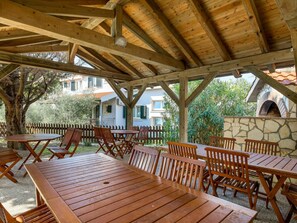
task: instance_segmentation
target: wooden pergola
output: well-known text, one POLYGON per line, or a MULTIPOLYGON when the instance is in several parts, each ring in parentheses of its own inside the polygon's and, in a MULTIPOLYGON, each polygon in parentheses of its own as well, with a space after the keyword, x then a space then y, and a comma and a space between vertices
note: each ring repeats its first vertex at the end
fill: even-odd
POLYGON ((277 68, 291 66, 297 63, 297 1, 292 0, 182 0, 20 0, 0 0, 0 61, 3 65, 0 74, 0 78, 11 73, 20 66, 26 66, 70 72, 85 75, 91 75, 105 78, 123 102, 127 107, 127 128, 133 125, 133 108, 147 87, 160 85, 174 101, 180 109, 180 141, 187 141, 187 114, 189 105, 205 88, 215 77, 231 75, 239 77, 245 73, 250 72, 283 94, 297 104, 297 93, 290 90, 267 75, 262 70, 268 70, 272 72, 277 68), (68 52, 68 63, 63 63, 39 59, 24 55, 25 53, 42 52, 56 52, 63 51, 68 52), (188 81, 200 79, 204 81, 189 95, 188 91, 188 81), (89 63, 93 68, 87 68, 74 65, 75 55, 89 63), (180 91, 178 96, 168 86, 172 83, 180 83, 180 91), (121 90, 125 88, 126 94, 121 90))

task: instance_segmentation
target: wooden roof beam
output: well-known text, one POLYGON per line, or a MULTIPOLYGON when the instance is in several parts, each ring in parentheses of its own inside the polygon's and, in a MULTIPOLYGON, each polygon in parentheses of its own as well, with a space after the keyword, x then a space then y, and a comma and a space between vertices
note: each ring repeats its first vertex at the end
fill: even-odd
POLYGON ((101 51, 105 51, 120 56, 125 56, 151 64, 156 65, 161 65, 173 69, 183 69, 184 65, 179 61, 171 58, 131 44, 128 44, 126 48, 123 48, 115 45, 113 38, 101 34, 84 28, 78 27, 77 25, 69 23, 57 18, 42 13, 20 5, 7 0, 0 0, 0 17, 2 23, 31 31, 37 33, 49 36, 50 37, 66 41, 81 45, 101 51))
POLYGON ((123 22, 126 28, 127 28, 136 36, 140 39, 147 45, 157 52, 165 55, 169 56, 171 55, 158 44, 150 38, 150 36, 140 27, 125 13, 123 15, 123 22))
POLYGON ((12 1, 23 5, 36 10, 52 15, 57 16, 71 17, 82 18, 99 18, 97 17, 106 18, 114 18, 115 14, 114 10, 112 10, 101 8, 97 8, 78 6, 71 3, 72 2, 66 3, 59 3, 51 1, 35 0, 26 1, 22 0, 12 0, 12 1))
POLYGON ((140 0, 141 3, 153 14, 155 18, 168 34, 175 43, 177 46, 183 53, 189 61, 193 61, 196 65, 202 66, 203 65, 201 61, 181 35, 180 35, 178 31, 170 22, 159 7, 154 1, 155 0, 140 0))
POLYGON ((35 46, 29 45, 31 46, 14 47, 16 46, 10 47, 1 47, 0 45, 0 51, 3 51, 13 53, 29 53, 46 52, 61 52, 69 50, 67 46, 55 45, 33 45, 35 46))
POLYGON ((0 28, 0 41, 14 40, 19 39, 31 37, 34 37, 39 36, 38 34, 34 33, 19 29, 12 27, 2 27, 4 28, 0 28))
MULTIPOLYGON (((294 54, 295 70, 297 71, 297 3, 296 1, 288 0, 276 0, 276 2, 281 13, 290 31, 292 44, 294 54)), ((297 76, 297 72, 296 73, 297 76)))
POLYGON ((60 40, 55 39, 50 37, 37 35, 38 36, 32 37, 21 38, 13 40, 0 41, 0 47, 3 46, 22 46, 33 45, 47 43, 51 43, 59 41, 60 40))
MULTIPOLYGON (((211 41, 218 52, 224 61, 232 60, 231 56, 222 40, 219 36, 214 27, 211 21, 211 20, 206 13, 205 10, 199 2, 200 1, 193 0, 189 0, 190 5, 195 16, 211 41)), ((239 70, 237 70, 232 72, 235 77, 241 77, 239 70)))
POLYGON ((69 72, 77 74, 88 75, 96 76, 104 78, 113 78, 119 80, 125 80, 127 81, 132 79, 127 75, 116 72, 97 70, 89 68, 62 63, 49 60, 46 60, 28 56, 20 55, 9 53, 0 52, 0 61, 4 63, 12 63, 16 64, 21 65, 43 69, 50 69, 60 71, 69 72))
POLYGON ((292 101, 296 104, 297 104, 297 93, 291 90, 284 85, 280 83, 279 82, 263 72, 256 67, 254 66, 245 66, 244 68, 248 71, 252 73, 257 77, 272 87, 278 91, 286 97, 292 101))
POLYGON ((0 80, 6 76, 13 72, 21 66, 17 64, 9 64, 7 65, 3 68, 0 70, 0 80))
POLYGON ((226 61, 210 65, 207 65, 200 67, 193 68, 182 71, 169 73, 167 74, 157 75, 152 77, 148 77, 140 80, 134 80, 127 83, 124 83, 120 86, 139 86, 143 84, 141 83, 153 84, 157 83, 161 81, 175 81, 179 79, 179 77, 184 76, 191 78, 201 79, 202 78, 209 73, 217 73, 217 74, 229 72, 238 69, 242 69, 246 66, 255 65, 257 66, 262 65, 268 65, 266 64, 285 62, 294 60, 294 56, 290 48, 285 50, 277 51, 264 54, 256 55, 230 61, 226 61))

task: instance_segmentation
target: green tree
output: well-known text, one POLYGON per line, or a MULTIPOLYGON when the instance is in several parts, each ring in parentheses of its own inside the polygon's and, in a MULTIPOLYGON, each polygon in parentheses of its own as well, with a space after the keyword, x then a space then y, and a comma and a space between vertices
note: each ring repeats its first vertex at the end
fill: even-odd
MULTIPOLYGON (((5 107, 5 119, 7 127, 7 135, 17 134, 21 133, 25 133, 26 114, 30 106, 35 102, 44 96, 48 93, 52 91, 59 82, 59 77, 66 75, 65 73, 58 72, 51 70, 43 70, 34 68, 26 67, 19 67, 17 70, 1 79, 0 86, 0 97, 5 107)), ((39 58, 58 61, 62 61, 65 56, 61 53, 44 53, 40 54, 33 54, 34 56, 39 58)), ((12 143, 8 143, 8 147, 16 148, 18 144, 12 143)))
MULTIPOLYGON (((202 143, 208 143, 210 135, 219 135, 222 133, 224 121, 223 116, 254 116, 256 109, 255 103, 246 103, 245 98, 250 87, 250 84, 244 79, 238 79, 235 81, 222 81, 215 79, 189 106, 188 117, 188 140, 190 141, 202 143)), ((173 126, 178 126, 179 121, 178 112, 178 108, 174 102, 166 94, 165 99, 165 107, 166 113, 164 126, 167 130, 173 126)), ((189 92, 192 92, 202 81, 193 81, 189 83, 189 92)), ((173 85, 173 89, 177 94, 179 91, 179 84, 173 85)))
POLYGON ((74 95, 76 96, 68 95, 63 95, 59 95, 43 101, 40 101, 31 106, 27 114, 27 121, 34 123, 56 123, 79 124, 89 124, 91 117, 95 99, 92 94, 88 95, 74 95))

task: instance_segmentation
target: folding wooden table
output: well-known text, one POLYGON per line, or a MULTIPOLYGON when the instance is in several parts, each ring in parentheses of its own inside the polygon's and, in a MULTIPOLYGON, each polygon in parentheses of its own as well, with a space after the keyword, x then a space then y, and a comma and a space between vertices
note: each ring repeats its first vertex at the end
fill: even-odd
MULTIPOLYGON (((297 178, 297 159, 294 159, 286 157, 274 156, 270 155, 253 153, 249 153, 250 155, 248 162, 249 169, 256 171, 259 176, 260 181, 276 214, 279 222, 284 222, 284 219, 276 202, 275 198, 276 194, 280 189, 283 184, 287 178, 297 178), (277 176, 278 181, 273 187, 270 191, 268 184, 264 178, 263 173, 268 173, 273 174, 277 176)), ((198 157, 202 159, 206 159, 206 153, 205 148, 210 146, 199 144, 194 144, 198 147, 197 151, 198 157)))
POLYGON ((129 166, 125 163, 102 154, 90 154, 59 160, 25 165, 28 173, 32 179, 41 197, 49 207, 59 222, 70 222, 74 223, 79 222, 130 222, 134 221, 143 222, 151 222, 155 221, 164 222, 238 222, 242 223, 252 221, 256 215, 256 211, 231 203, 205 193, 196 191, 169 181, 160 178, 129 166))
POLYGON ((8 141, 23 143, 25 146, 25 147, 30 153, 23 162, 19 169, 21 169, 23 165, 24 165, 31 155, 35 156, 34 157, 34 159, 33 163, 37 162, 35 161, 41 162, 41 161, 40 157, 44 150, 47 146, 51 140, 61 137, 61 135, 57 134, 16 134, 18 135, 7 136, 5 139, 8 141), (37 147, 42 141, 45 141, 45 143, 42 147, 39 153, 37 154, 35 151, 37 147), (30 143, 35 143, 34 147, 31 146, 30 143))

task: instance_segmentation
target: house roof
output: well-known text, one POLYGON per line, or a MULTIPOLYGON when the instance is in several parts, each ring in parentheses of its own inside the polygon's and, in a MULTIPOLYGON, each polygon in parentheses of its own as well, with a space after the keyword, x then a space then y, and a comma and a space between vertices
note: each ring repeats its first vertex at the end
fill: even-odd
MULTIPOLYGON (((284 85, 297 85, 297 83, 296 72, 290 71, 281 71, 277 72, 272 72, 274 73, 264 72, 268 75, 279 82, 280 83, 284 85)), ((260 92, 263 88, 265 84, 266 83, 258 78, 256 78, 251 87, 247 97, 246 96, 246 101, 249 102, 255 102, 257 101, 257 97, 260 92)))

